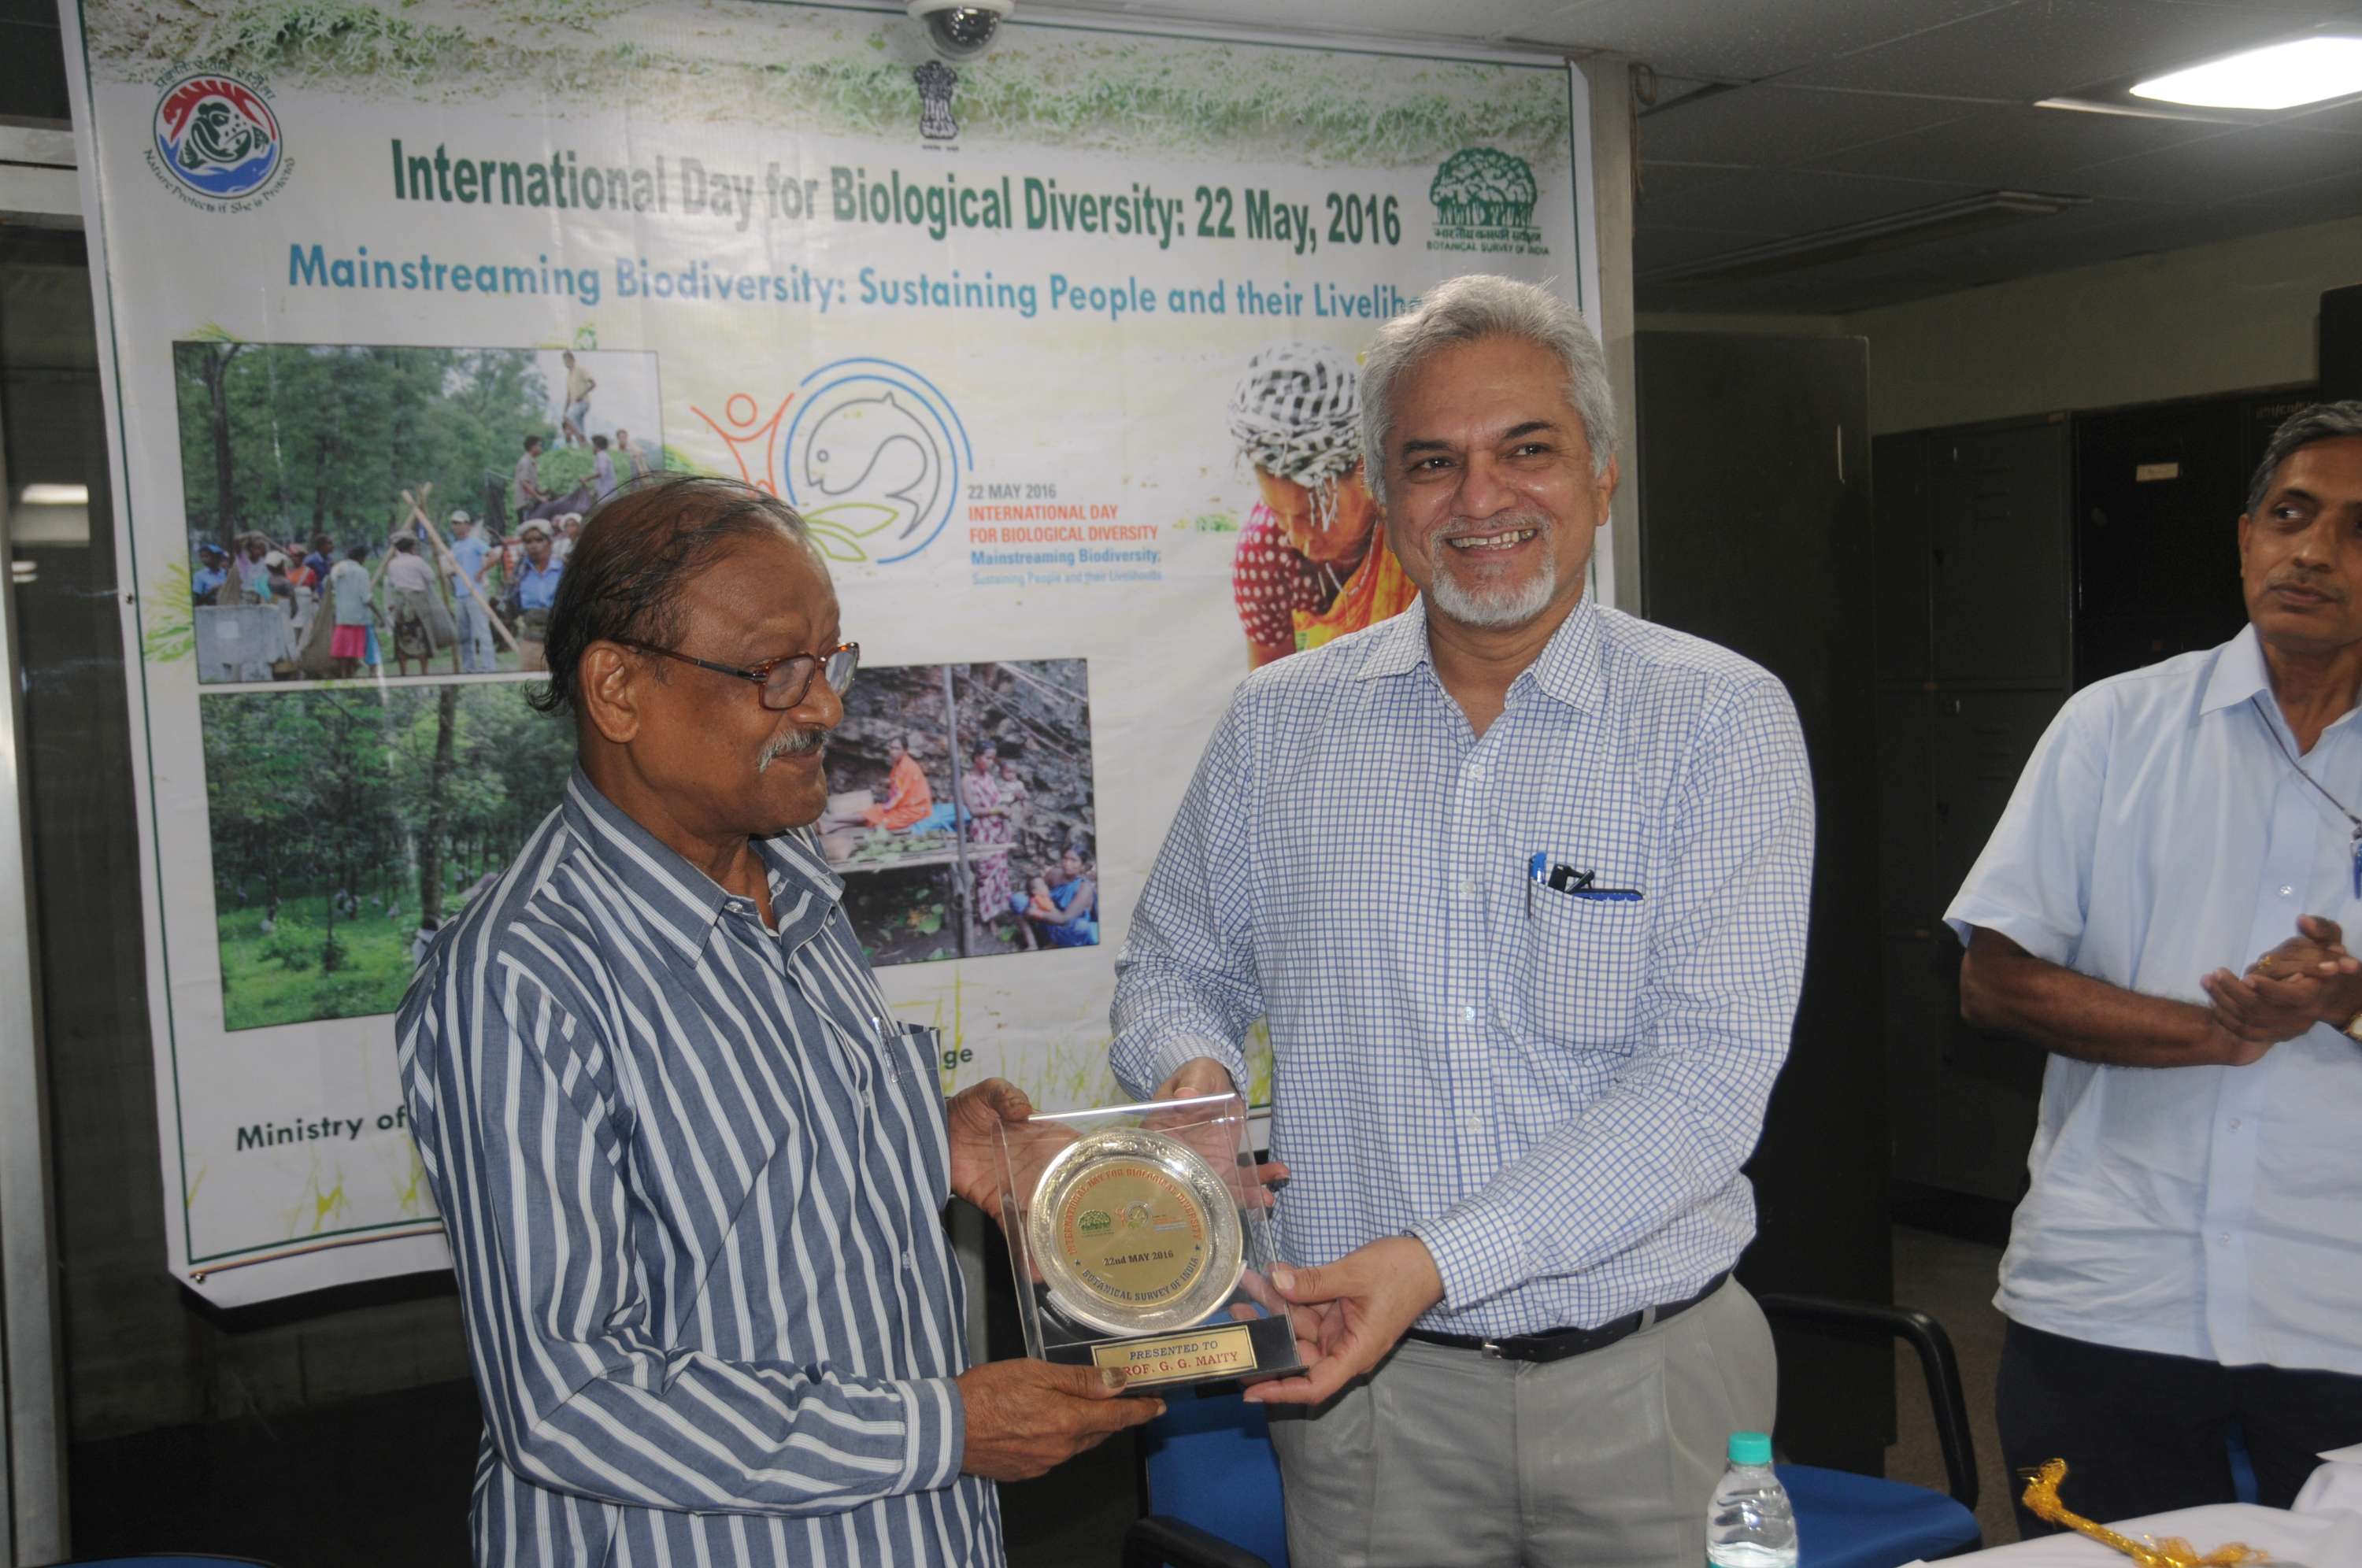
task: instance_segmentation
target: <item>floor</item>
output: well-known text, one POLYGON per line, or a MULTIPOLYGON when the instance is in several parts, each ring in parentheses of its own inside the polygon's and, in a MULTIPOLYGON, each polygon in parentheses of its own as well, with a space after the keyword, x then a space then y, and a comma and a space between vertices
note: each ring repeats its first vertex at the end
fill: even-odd
MULTIPOLYGON (((289 1568, 445 1564, 464 1560, 464 1518, 479 1422, 472 1388, 459 1382, 266 1419, 253 1418, 76 1445, 72 1455, 76 1547, 87 1555, 173 1548, 249 1553, 289 1568)), ((1980 1518, 1989 1545, 2016 1539, 1992 1417, 1992 1395, 2003 1321, 1991 1304, 1999 1248, 1900 1226, 1894 1232, 1895 1300, 1927 1311, 1948 1329, 1959 1360, 1981 1471, 1980 1518)), ((1138 1509, 1137 1463, 1131 1444, 1119 1441, 1036 1482, 1002 1488, 1011 1568, 1068 1568, 1117 1562, 1123 1529, 1138 1509)), ((1898 1441, 1887 1453, 1889 1475, 1943 1488, 1943 1469, 1915 1358, 1898 1352, 1898 1441)), ((995 1322, 995 1352, 1006 1353, 1007 1323, 995 1322)))
MULTIPOLYGON (((2004 1320, 1992 1304, 2001 1248, 1899 1225, 1893 1231, 1895 1303, 1926 1312, 1946 1329, 1958 1358, 1979 1470, 1978 1517, 1986 1546, 2003 1544, 2017 1540, 2011 1502, 2012 1485, 2003 1469, 1993 1416, 1993 1393, 2004 1320)), ((1887 1451, 1886 1475, 1943 1491, 1946 1486, 1945 1472, 1916 1355, 1898 1345, 1896 1375, 1898 1441, 1887 1451)))

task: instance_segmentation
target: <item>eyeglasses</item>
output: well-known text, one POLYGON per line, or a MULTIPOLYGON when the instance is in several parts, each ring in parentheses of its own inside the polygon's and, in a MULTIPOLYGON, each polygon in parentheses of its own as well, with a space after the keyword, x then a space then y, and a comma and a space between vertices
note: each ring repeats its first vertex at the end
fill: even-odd
POLYGON ((815 673, 821 674, 834 695, 843 696, 852 683, 859 664, 859 645, 848 641, 822 653, 783 656, 745 668, 728 666, 633 640, 614 639, 623 646, 752 682, 761 688, 761 706, 773 711, 790 711, 801 703, 809 692, 815 673))

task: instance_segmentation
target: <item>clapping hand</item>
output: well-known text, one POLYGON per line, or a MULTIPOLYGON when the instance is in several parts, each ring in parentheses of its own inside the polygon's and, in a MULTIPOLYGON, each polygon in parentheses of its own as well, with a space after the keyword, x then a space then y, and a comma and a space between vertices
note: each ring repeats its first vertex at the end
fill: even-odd
POLYGON ((2258 1059, 2274 1043, 2293 1039, 2323 1021, 2340 1028, 2362 1010, 2362 965, 2345 950, 2341 926, 2324 918, 2307 914, 2298 922, 2298 934, 2259 957, 2243 977, 2220 968, 2200 981, 2213 1003, 2216 1022, 2235 1043, 2226 1059, 2231 1066, 2258 1059))
POLYGON ((2322 917, 2307 915, 2299 918, 2297 933, 2261 956, 2247 973, 2280 981, 2300 977, 2333 980, 2338 977, 2362 975, 2362 965, 2344 947, 2340 924, 2322 917))

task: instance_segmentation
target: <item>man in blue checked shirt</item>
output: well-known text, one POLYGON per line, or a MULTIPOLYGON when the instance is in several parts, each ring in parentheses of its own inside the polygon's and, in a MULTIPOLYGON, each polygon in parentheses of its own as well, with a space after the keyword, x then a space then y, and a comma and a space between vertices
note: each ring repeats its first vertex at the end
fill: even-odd
MULTIPOLYGON (((2012 1468, 2066 1458, 2078 1512, 2114 1519, 2235 1497, 2229 1436, 2242 1435, 2263 1504, 2288 1507, 2324 1452, 2362 1441, 2362 972, 2343 947, 2362 904, 2362 401, 2307 407, 2277 431, 2256 471, 2235 535, 2249 624, 2228 643, 2091 684, 2069 701, 2036 749, 1999 823, 1946 918, 1967 946, 1960 977, 1964 1013, 2049 1050, 2025 1195, 2015 1213, 1996 1301, 2008 1319, 1995 1398, 2001 1442, 2012 1468)), ((2048 1529, 2020 1508, 2022 1529, 2048 1529)))
POLYGON ((1761 1312, 1728 1273, 1755 1231, 1747 1159, 1787 1047, 1804 958, 1814 818, 1809 770, 1792 702, 1774 677, 1726 650, 1596 605, 1586 592, 1588 559, 1617 486, 1613 404, 1599 344, 1573 310, 1542 289, 1496 277, 1448 282, 1382 330, 1363 369, 1363 447, 1392 546, 1422 597, 1398 617, 1251 675, 1212 739, 1135 912, 1114 1001, 1113 1068, 1135 1094, 1223 1091, 1242 1077, 1242 1036, 1263 1015, 1274 1043, 1273 1151, 1294 1172, 1275 1209, 1285 1267, 1273 1275, 1319 1355, 1306 1375, 1259 1386, 1285 1474, 1290 1558, 1299 1565, 1670 1563, 1704 1561, 1704 1514, 1733 1430, 1771 1430, 1774 1358, 1761 1312))
POLYGON ((541 707, 572 712, 579 759, 563 803, 431 948, 399 1015, 399 1067, 421 1160, 448 1232, 484 1426, 470 1518, 476 1562, 997 1565, 1004 1556, 993 1480, 1032 1476, 1161 1410, 1155 1399, 1118 1399, 1095 1370, 1026 1361, 968 1364, 963 1286, 938 1215, 952 1194, 998 1213, 999 1125, 1031 1115, 1023 1094, 997 1079, 941 1099, 933 1032, 893 1023, 810 830, 824 805, 823 744, 857 665, 826 570, 792 511, 735 482, 685 477, 626 492, 594 514, 556 589, 541 707))

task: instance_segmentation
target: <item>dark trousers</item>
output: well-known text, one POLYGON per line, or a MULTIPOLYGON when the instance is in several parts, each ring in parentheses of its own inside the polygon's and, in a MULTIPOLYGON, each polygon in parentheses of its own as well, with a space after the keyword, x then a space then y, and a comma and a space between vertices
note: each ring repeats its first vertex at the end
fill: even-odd
MULTIPOLYGON (((1997 1383, 1996 1416, 2015 1502, 2027 1472, 2057 1457, 2070 1464, 2061 1499, 2076 1513, 2105 1523, 2179 1508, 2235 1500, 2228 1442, 2236 1430, 2251 1457, 2261 1504, 2285 1509, 2319 1463, 2319 1452, 2362 1441, 2362 1376, 2259 1365, 2226 1367, 2213 1362, 2107 1347, 2033 1330, 2013 1321, 2007 1325, 1997 1383)), ((2015 1505, 2021 1534, 2028 1538, 2055 1529, 2015 1505)))

